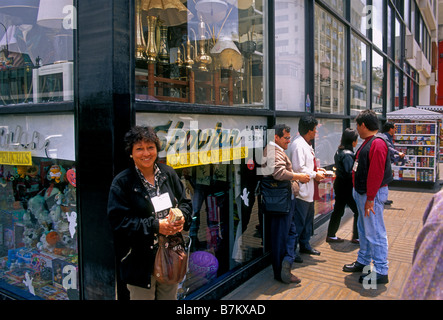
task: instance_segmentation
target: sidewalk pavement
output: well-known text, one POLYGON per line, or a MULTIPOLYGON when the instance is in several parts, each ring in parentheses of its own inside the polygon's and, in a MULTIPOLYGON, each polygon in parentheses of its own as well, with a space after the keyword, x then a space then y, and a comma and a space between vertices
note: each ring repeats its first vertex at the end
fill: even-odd
MULTIPOLYGON (((311 245, 321 252, 321 256, 313 256, 302 253, 303 263, 294 263, 292 273, 303 280, 300 285, 282 283, 273 279, 272 265, 267 267, 227 295, 221 300, 366 300, 395 300, 401 298, 405 282, 411 269, 413 252, 416 239, 422 227, 422 219, 424 211, 432 197, 441 187, 441 180, 433 190, 423 190, 403 188, 390 189, 388 198, 394 202, 391 206, 385 206, 384 217, 388 236, 389 284, 378 284, 376 289, 364 289, 362 284, 357 281, 362 273, 347 273, 342 271, 343 265, 356 260, 359 247, 355 244, 351 243, 353 215, 351 211, 347 208, 339 229, 337 236, 346 240, 342 243, 329 243, 325 241, 328 224, 328 221, 315 230, 315 234, 311 239, 311 245)), ((440 173, 443 166, 440 162, 440 173)))

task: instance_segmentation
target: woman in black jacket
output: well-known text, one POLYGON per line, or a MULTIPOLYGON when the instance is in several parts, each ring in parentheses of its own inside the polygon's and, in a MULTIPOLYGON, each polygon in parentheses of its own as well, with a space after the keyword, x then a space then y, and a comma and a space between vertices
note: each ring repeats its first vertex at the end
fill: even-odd
POLYGON ((353 149, 357 146, 358 135, 357 131, 353 129, 348 128, 343 132, 340 145, 334 157, 336 172, 336 178, 334 182, 335 202, 334 208, 329 223, 326 241, 330 243, 337 242, 343 242, 344 240, 336 236, 336 233, 339 227, 341 219, 344 213, 347 204, 354 214, 353 231, 353 236, 351 242, 358 243, 358 233, 357 226, 358 210, 352 194, 353 185, 352 180, 352 170, 355 156, 353 149))
POLYGON ((155 258, 157 238, 157 234, 171 235, 189 229, 192 209, 190 200, 186 199, 183 186, 178 176, 172 168, 164 164, 157 162, 160 148, 160 141, 153 129, 149 127, 135 126, 125 136, 126 151, 135 164, 116 176, 111 185, 108 203, 108 216, 114 235, 116 250, 122 256, 121 261, 118 265, 122 281, 127 284, 131 300, 152 299, 176 299, 178 285, 159 284, 152 275, 151 277, 155 258), (171 207, 176 207, 181 210, 184 218, 171 224, 167 219, 171 207))

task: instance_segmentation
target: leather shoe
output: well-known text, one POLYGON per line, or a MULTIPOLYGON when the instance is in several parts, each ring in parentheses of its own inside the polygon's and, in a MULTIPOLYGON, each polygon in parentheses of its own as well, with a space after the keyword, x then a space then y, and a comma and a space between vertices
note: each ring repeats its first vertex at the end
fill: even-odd
POLYGON ((301 282, 301 279, 292 274, 291 273, 290 283, 294 283, 297 284, 301 282))
POLYGON ((294 258, 294 262, 297 263, 303 263, 303 260, 300 255, 297 254, 294 258))
POLYGON ((345 264, 343 267, 343 271, 346 272, 362 272, 365 266, 365 265, 362 264, 356 261, 350 264, 345 264))
POLYGON ((326 240, 326 242, 331 243, 339 243, 344 242, 344 240, 338 237, 334 238, 330 237, 327 237, 326 240))
POLYGON ((301 247, 300 252, 303 253, 314 255, 320 255, 320 252, 315 249, 311 248, 311 249, 302 248, 301 247))
POLYGON ((286 260, 283 260, 282 262, 281 273, 280 277, 281 277, 282 282, 287 283, 291 283, 291 278, 292 276, 291 271, 291 267, 292 267, 291 263, 286 260))
MULTIPOLYGON (((383 275, 376 273, 375 280, 376 280, 376 284, 385 284, 389 282, 388 275, 383 275)), ((364 275, 360 276, 359 281, 361 283, 363 283, 363 279, 367 281, 367 284, 372 284, 373 276, 371 273, 366 274, 368 275, 364 275)))

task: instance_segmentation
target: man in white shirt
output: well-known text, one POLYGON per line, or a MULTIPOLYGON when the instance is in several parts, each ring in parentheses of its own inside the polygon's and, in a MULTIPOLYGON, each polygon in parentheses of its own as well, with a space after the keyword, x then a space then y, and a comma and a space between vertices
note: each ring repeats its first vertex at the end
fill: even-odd
POLYGON ((290 144, 288 153, 292 163, 294 172, 302 173, 306 173, 312 178, 308 183, 300 184, 300 188, 299 195, 294 199, 292 205, 294 220, 295 230, 291 230, 290 234, 290 238, 294 243, 294 249, 299 243, 301 253, 320 255, 320 252, 310 246, 309 242, 313 231, 314 209, 314 197, 316 184, 325 178, 325 170, 321 168, 317 168, 315 160, 315 154, 312 146, 312 142, 316 137, 318 121, 313 116, 309 115, 301 118, 299 122, 299 131, 300 135, 290 144))

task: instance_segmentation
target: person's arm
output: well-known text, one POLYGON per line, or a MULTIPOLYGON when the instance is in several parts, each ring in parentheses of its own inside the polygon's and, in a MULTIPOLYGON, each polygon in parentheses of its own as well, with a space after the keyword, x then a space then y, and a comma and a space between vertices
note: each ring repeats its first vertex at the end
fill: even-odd
POLYGON ((375 213, 373 208, 374 204, 374 200, 383 180, 384 176, 385 169, 386 159, 388 152, 388 148, 385 142, 381 139, 375 139, 372 143, 371 148, 369 154, 369 166, 367 182, 367 200, 365 206, 365 216, 370 212, 375 213))
POLYGON ((128 239, 134 238, 134 239, 145 236, 151 235, 159 232, 159 222, 153 215, 147 218, 143 218, 133 214, 134 210, 128 192, 133 192, 131 188, 126 188, 117 181, 114 181, 111 186, 109 194, 107 212, 108 210, 108 219, 115 234, 122 236, 128 239))
POLYGON ((287 169, 287 162, 288 160, 284 152, 280 150, 275 149, 275 164, 274 171, 272 175, 275 180, 283 181, 290 180, 295 180, 294 177, 294 173, 291 171, 287 169))

